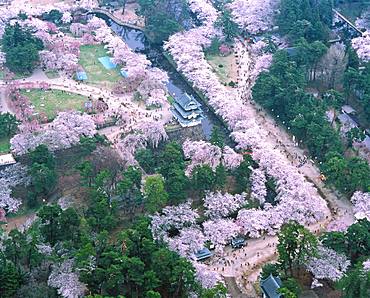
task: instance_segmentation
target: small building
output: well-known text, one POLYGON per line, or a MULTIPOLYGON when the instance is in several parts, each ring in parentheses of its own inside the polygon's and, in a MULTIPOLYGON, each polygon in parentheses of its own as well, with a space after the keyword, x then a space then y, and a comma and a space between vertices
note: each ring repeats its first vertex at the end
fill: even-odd
POLYGON ((195 253, 195 260, 198 261, 204 260, 212 256, 213 254, 208 248, 204 248, 195 253))
POLYGON ((85 71, 77 71, 76 74, 76 79, 79 81, 84 81, 88 79, 87 75, 85 71))
POLYGON ((356 113, 355 108, 354 110, 351 106, 347 105, 343 105, 341 108, 342 113, 349 114, 347 115, 354 114, 356 113))
POLYGON ((113 59, 111 57, 106 56, 98 58, 99 62, 108 70, 111 70, 116 68, 117 66, 113 61, 113 59))
POLYGON ((263 297, 266 298, 279 298, 284 296, 276 291, 282 286, 282 282, 280 278, 277 276, 278 277, 274 277, 271 273, 270 276, 263 280, 264 279, 261 279, 260 284, 261 289, 263 293, 263 297))
POLYGON ((8 153, 10 154, 6 154, 0 155, 0 169, 5 168, 5 167, 16 163, 16 162, 12 154, 8 153))
POLYGON ((342 125, 348 127, 349 129, 357 127, 359 127, 359 125, 352 117, 345 113, 343 113, 338 116, 338 119, 342 125))
POLYGON ((203 113, 201 109, 201 104, 192 96, 185 93, 180 97, 176 97, 173 105, 170 110, 172 113, 175 119, 179 122, 182 127, 188 127, 195 126, 201 124, 201 120, 203 119, 203 113))

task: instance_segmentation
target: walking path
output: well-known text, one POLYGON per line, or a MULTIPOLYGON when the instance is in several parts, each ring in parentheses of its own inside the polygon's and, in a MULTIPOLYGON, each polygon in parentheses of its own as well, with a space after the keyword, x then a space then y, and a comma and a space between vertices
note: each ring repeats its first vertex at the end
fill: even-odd
POLYGON ((6 97, 6 93, 5 88, 6 87, 0 86, 0 113, 6 113, 8 112, 13 114, 13 113, 8 105, 6 97))
MULTIPOLYGON (((13 81, 13 83, 17 83, 22 88, 36 88, 43 84, 48 84, 48 88, 79 94, 96 100, 101 99, 107 103, 110 111, 120 114, 126 113, 129 118, 128 121, 128 125, 124 125, 124 132, 129 132, 137 122, 146 118, 149 118, 166 123, 172 120, 172 115, 169 111, 169 103, 167 103, 160 109, 147 110, 144 105, 139 102, 132 102, 132 94, 114 95, 111 91, 105 90, 100 87, 96 87, 74 81, 74 80, 64 77, 51 79, 47 78, 41 70, 36 70, 33 75, 27 78, 13 81)), ((4 90, 4 83, 1 89, 4 90)))
MULTIPOLYGON (((326 226, 331 222, 339 219, 349 225, 354 222, 354 217, 351 203, 340 196, 334 191, 325 186, 319 178, 320 172, 315 163, 310 161, 305 150, 297 146, 288 132, 277 124, 273 118, 269 115, 258 105, 251 100, 251 90, 253 82, 249 79, 249 74, 253 66, 253 62, 245 45, 239 43, 236 47, 236 54, 239 67, 239 87, 238 94, 244 101, 244 108, 255 121, 269 133, 265 140, 283 153, 291 164, 296 166, 298 171, 314 184, 323 198, 327 201, 330 212, 324 221, 311 226, 307 226, 313 233, 318 234, 326 230, 326 226), (302 160, 308 160, 302 166, 302 160)), ((210 267, 226 278, 234 277, 240 290, 244 293, 242 297, 256 297, 257 295, 253 286, 258 280, 261 268, 265 263, 277 260, 276 246, 278 242, 277 236, 266 236, 261 238, 247 240, 247 246, 241 249, 232 251, 231 247, 226 247, 224 254, 221 258, 213 258, 210 262, 210 267)))

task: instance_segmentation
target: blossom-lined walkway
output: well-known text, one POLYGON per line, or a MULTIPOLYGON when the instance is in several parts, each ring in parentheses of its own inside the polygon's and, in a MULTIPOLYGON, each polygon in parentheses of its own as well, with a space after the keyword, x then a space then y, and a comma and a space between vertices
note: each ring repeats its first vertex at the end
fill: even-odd
MULTIPOLYGON (((346 225, 352 224, 355 220, 352 208, 352 204, 347 200, 343 199, 334 191, 327 188, 319 178, 320 172, 314 163, 310 161, 306 162, 303 166, 300 166, 302 160, 306 158, 305 151, 296 145, 289 134, 281 127, 279 126, 271 116, 264 112, 262 108, 252 101, 250 99, 252 83, 249 74, 253 66, 253 62, 245 45, 241 43, 238 43, 235 54, 238 58, 239 72, 239 87, 238 94, 244 101, 244 107, 259 126, 264 127, 268 134, 265 141, 273 145, 276 149, 283 153, 292 165, 296 166, 298 171, 311 181, 321 192, 328 203, 331 213, 324 221, 314 225, 308 226, 311 232, 318 234, 324 231, 331 222, 339 221, 346 225)), ((277 260, 276 246, 278 242, 277 236, 266 236, 262 238, 248 240, 246 247, 233 251, 229 246, 225 251, 225 255, 221 258, 212 260, 210 266, 214 270, 226 277, 235 277, 238 285, 243 291, 246 296, 255 297, 256 294, 253 285, 258 279, 261 268, 265 263, 277 260)))

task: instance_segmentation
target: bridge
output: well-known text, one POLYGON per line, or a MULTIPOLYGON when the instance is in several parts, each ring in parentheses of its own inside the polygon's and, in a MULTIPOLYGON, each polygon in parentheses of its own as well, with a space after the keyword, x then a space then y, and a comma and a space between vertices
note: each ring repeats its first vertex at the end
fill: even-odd
POLYGON ((110 19, 114 22, 121 26, 123 26, 138 30, 143 30, 144 28, 135 24, 123 21, 119 18, 114 15, 109 11, 105 9, 101 8, 95 8, 85 13, 88 14, 100 14, 104 15, 110 19))
POLYGON ((333 12, 335 16, 336 16, 341 20, 344 22, 361 36, 363 35, 363 32, 358 28, 349 20, 343 15, 335 9, 332 9, 333 12))

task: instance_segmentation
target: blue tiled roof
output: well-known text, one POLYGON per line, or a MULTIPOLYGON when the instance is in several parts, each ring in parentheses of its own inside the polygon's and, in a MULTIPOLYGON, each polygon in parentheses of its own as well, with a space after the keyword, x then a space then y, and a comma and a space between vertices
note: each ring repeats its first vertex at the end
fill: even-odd
POLYGON ((282 283, 279 277, 274 277, 271 273, 270 276, 263 280, 261 280, 260 285, 262 290, 267 297, 268 298, 278 298, 282 297, 282 294, 278 293, 277 290, 281 287, 282 283))
POLYGON ((204 259, 212 256, 213 255, 208 248, 204 248, 200 250, 196 253, 195 252, 195 256, 197 259, 198 260, 204 259))
POLYGON ((110 70, 116 68, 117 65, 116 64, 112 62, 112 58, 107 56, 103 57, 98 58, 99 61, 106 69, 110 70))
POLYGON ((87 80, 88 78, 86 72, 82 71, 78 71, 77 70, 76 75, 77 80, 83 81, 81 80, 87 80))
POLYGON ((185 93, 180 97, 176 97, 175 100, 184 110, 188 111, 196 109, 201 107, 201 105, 193 96, 189 95, 186 93, 185 93))

